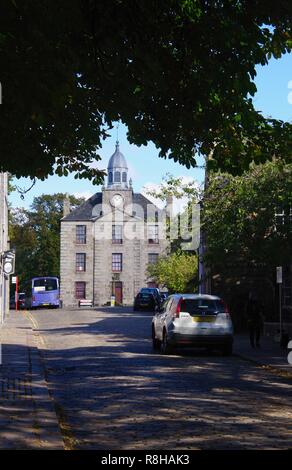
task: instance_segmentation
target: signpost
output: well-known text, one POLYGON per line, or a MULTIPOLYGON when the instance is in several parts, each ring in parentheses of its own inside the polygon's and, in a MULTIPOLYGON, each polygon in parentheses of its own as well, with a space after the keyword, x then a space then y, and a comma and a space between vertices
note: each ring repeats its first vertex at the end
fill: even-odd
POLYGON ((18 276, 12 276, 12 277, 11 281, 13 285, 14 283, 16 287, 15 292, 15 309, 17 312, 18 308, 18 292, 19 288, 18 287, 18 276))
POLYGON ((278 266, 280 267, 276 267, 276 273, 277 283, 279 286, 279 314, 280 332, 280 346, 282 343, 282 278, 283 280, 282 271, 282 266, 278 266))

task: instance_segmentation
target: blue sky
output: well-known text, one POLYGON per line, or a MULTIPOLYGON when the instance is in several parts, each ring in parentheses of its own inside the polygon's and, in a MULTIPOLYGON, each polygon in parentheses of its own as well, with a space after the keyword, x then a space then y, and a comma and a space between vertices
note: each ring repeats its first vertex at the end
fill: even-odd
MULTIPOLYGON (((292 80, 292 54, 287 54, 278 60, 271 59, 268 65, 257 67, 257 74, 255 81, 258 91, 254 98, 255 108, 267 116, 292 122, 292 103, 288 99, 288 94, 292 92, 292 88, 287 88, 292 80)), ((138 147, 128 144, 126 134, 126 126, 119 124, 119 133, 120 149, 125 156, 127 160, 135 192, 139 192, 145 184, 159 184, 167 172, 177 176, 192 177, 200 182, 203 180, 203 169, 188 169, 181 165, 172 161, 158 158, 159 151, 151 142, 146 146, 138 147)), ((67 177, 50 176, 46 181, 38 181, 34 187, 25 195, 25 199, 22 201, 18 192, 14 192, 9 196, 13 207, 29 207, 34 197, 43 194, 53 194, 57 192, 67 192, 71 194, 83 195, 87 197, 100 190, 100 186, 93 186, 88 180, 77 180, 71 175, 67 177)), ((102 160, 97 166, 102 169, 106 168, 108 160, 114 151, 117 132, 115 128, 109 138, 105 141, 100 153, 102 160)), ((28 188, 31 184, 29 179, 22 179, 13 181, 21 188, 28 188)))

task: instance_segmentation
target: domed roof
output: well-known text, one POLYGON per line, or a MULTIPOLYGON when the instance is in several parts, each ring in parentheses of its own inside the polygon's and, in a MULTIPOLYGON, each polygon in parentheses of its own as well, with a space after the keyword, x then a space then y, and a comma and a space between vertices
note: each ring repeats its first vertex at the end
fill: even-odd
POLYGON ((119 148, 119 142, 116 142, 116 149, 114 153, 110 158, 108 165, 108 170, 113 170, 111 169, 117 168, 128 169, 125 157, 124 156, 120 151, 119 148))

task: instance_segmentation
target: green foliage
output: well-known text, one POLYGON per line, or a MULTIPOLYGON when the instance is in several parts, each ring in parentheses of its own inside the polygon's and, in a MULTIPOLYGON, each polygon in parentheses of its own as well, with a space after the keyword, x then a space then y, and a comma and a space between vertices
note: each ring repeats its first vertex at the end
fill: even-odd
POLYGON ((148 271, 149 277, 159 284, 166 286, 170 293, 179 292, 194 292, 198 284, 197 271, 198 260, 196 255, 177 250, 176 252, 172 253, 168 256, 160 256, 156 264, 150 264, 148 267, 148 271))
POLYGON ((231 266, 236 267, 238 273, 240 266, 248 264, 250 267, 265 266, 267 274, 274 270, 274 266, 288 264, 292 259, 292 165, 284 165, 279 159, 258 166, 254 165, 241 176, 234 177, 227 174, 214 174, 210 176, 210 181, 204 200, 203 221, 205 232, 207 236, 207 248, 206 259, 209 264, 231 272, 231 266))
POLYGON ((274 155, 291 162, 292 150, 291 124, 263 118, 253 107, 251 100, 256 91, 254 81, 256 64, 266 64, 271 56, 277 58, 291 50, 291 25, 292 3, 285 0, 248 2, 244 0, 217 1, 179 0, 108 0, 104 3, 93 0, 58 0, 51 2, 44 0, 8 1, 1 5, 0 28, 0 59, 2 66, 0 78, 3 91, 3 102, 0 109, 1 168, 17 176, 29 176, 43 179, 49 174, 65 175, 74 171, 77 178, 90 178, 95 183, 100 183, 105 172, 90 168, 91 161, 101 159, 96 153, 113 122, 119 119, 127 125, 129 142, 140 145, 153 140, 163 158, 171 158, 189 167, 196 165, 195 152, 213 156, 208 161, 209 167, 235 173, 245 172, 252 160, 260 164, 274 155))
POLYGON ((202 197, 202 189, 195 180, 192 180, 185 182, 183 177, 175 177, 168 173, 163 179, 163 181, 157 189, 153 190, 146 190, 146 193, 163 201, 169 202, 168 198, 175 198, 182 201, 183 203, 177 215, 173 214, 172 227, 169 219, 166 220, 167 226, 167 230, 170 240, 171 252, 175 252, 180 250, 183 244, 189 241, 190 232, 192 232, 192 237, 196 237, 199 230, 199 219, 196 217, 194 205, 198 205, 202 197), (173 225, 175 228, 175 232, 173 235, 173 225), (192 226, 195 221, 196 227, 192 226), (178 226, 178 231, 176 228, 176 223, 178 226))
MULTIPOLYGON (((44 195, 34 198, 30 210, 26 210, 22 208, 10 211, 10 232, 11 246, 16 248, 16 272, 20 278, 20 283, 33 277, 46 275, 59 276, 60 262, 60 220, 63 215, 63 201, 66 195, 61 193, 51 195, 44 195)), ((69 195, 69 200, 72 207, 79 205, 83 200, 69 195)))

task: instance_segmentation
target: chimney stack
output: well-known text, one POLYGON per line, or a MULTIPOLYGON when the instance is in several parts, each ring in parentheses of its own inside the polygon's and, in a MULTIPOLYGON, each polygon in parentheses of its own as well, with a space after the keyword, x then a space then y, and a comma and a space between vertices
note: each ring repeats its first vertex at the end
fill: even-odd
POLYGON ((166 208, 165 206, 166 213, 168 217, 172 217, 173 215, 173 195, 168 195, 166 199, 166 208))
POLYGON ((70 214, 70 205, 69 196, 67 192, 66 195, 63 201, 63 217, 65 217, 70 214))

